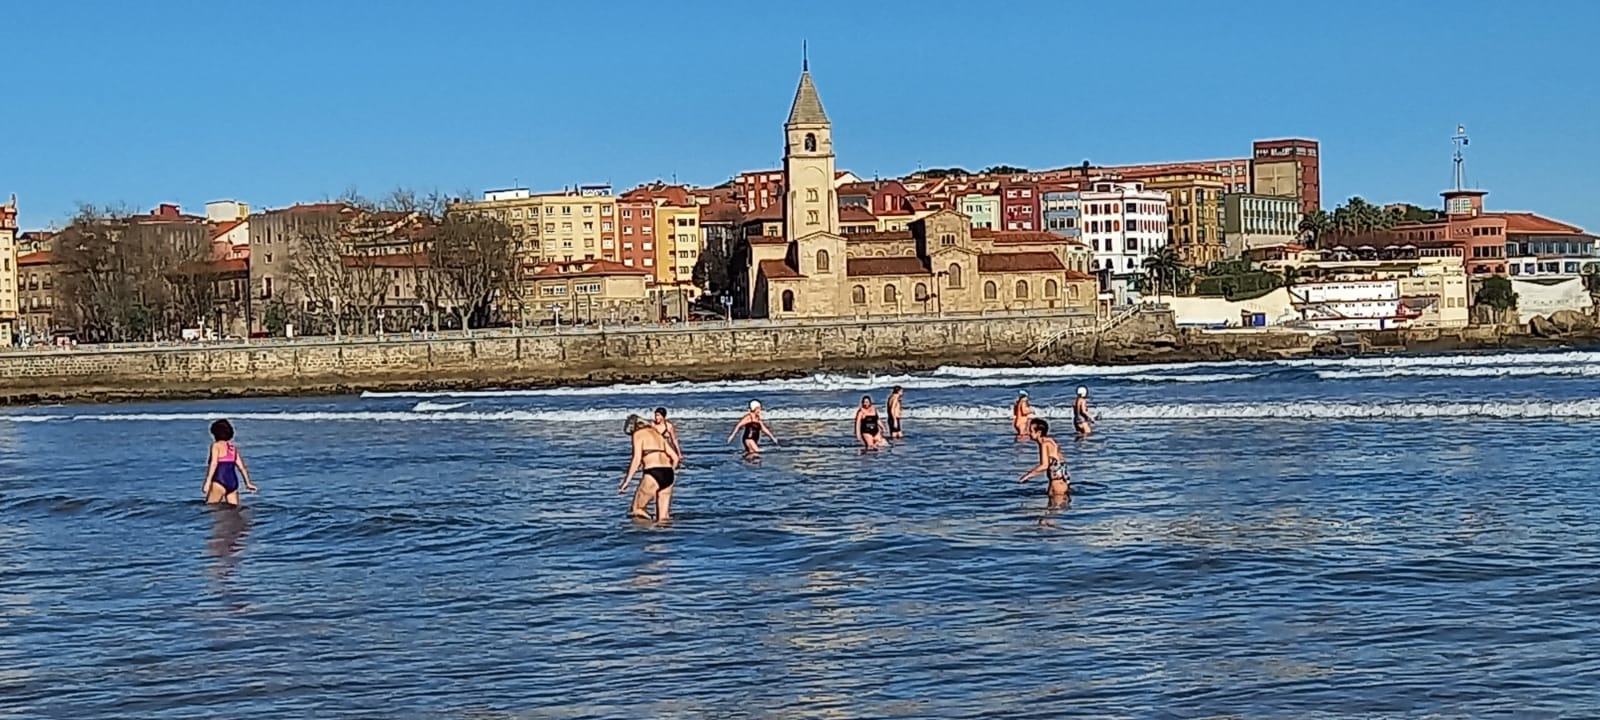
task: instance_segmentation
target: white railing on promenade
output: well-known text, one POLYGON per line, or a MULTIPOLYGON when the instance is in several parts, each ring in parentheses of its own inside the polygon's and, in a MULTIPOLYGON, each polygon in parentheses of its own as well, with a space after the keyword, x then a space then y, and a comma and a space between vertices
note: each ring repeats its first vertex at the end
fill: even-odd
MULTIPOLYGON (((816 327, 858 327, 915 323, 919 324, 979 320, 1092 318, 1091 311, 1071 309, 1042 309, 1038 310, 964 313, 885 315, 819 319, 752 320, 748 319, 653 323, 601 323, 574 325, 488 328, 484 329, 363 334, 326 335, 201 341, 171 341, 79 344, 75 346, 41 345, 0 349, 0 356, 31 356, 66 353, 175 351, 203 349, 235 349, 395 343, 416 343, 503 338, 540 338, 610 334, 642 334, 727 331, 816 327)), ((1093 330, 1097 325, 1086 321, 1082 326, 1093 330)))

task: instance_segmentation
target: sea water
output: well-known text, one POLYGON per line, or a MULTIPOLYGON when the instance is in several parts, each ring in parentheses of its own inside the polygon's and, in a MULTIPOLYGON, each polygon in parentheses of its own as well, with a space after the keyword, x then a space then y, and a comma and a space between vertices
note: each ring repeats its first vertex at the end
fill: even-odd
POLYGON ((1001 717, 1594 717, 1600 714, 1600 451, 1600 352, 1540 353, 1110 368, 942 369, 931 373, 495 392, 366 394, 361 397, 23 408, 0 412, 0 718, 1001 717), (678 423, 687 456, 669 527, 632 523, 616 490, 629 458, 623 418, 660 406, 678 423), (1016 484, 1038 453, 1010 433, 1009 407, 1021 388, 1056 426, 1077 490, 1067 510, 1048 514, 1042 483, 1016 484), (241 452, 261 489, 241 511, 210 510, 197 502, 212 418, 233 419, 241 452), (850 420, 863 393, 882 403, 891 384, 906 387, 906 439, 883 453, 856 450, 850 420), (748 461, 726 437, 748 400, 761 399, 780 445, 748 461), (1072 439, 1068 407, 1081 384, 1102 421, 1091 439, 1072 439))

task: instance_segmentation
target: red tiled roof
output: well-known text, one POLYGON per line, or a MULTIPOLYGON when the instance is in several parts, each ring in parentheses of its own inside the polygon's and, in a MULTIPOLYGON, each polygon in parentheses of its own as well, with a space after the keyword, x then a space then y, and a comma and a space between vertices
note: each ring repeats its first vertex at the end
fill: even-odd
POLYGON ((1092 281, 1096 279, 1095 277, 1086 273, 1074 270, 1067 270, 1065 274, 1068 281, 1092 281))
POLYGON ((787 244, 787 239, 782 236, 760 235, 750 237, 749 242, 753 245, 780 245, 787 244))
POLYGON ((243 218, 234 220, 227 221, 214 225, 211 230, 210 238, 214 240, 223 236, 246 222, 243 218))
POLYGON ((32 266, 47 265, 53 263, 53 255, 52 251, 46 250, 42 250, 18 256, 17 261, 17 266, 32 266))
POLYGON ((994 253, 978 255, 978 272, 1014 272, 1059 271, 1065 270, 1065 266, 1053 252, 1017 252, 1013 253, 994 253))
POLYGON ((793 269, 783 260, 770 259, 759 262, 759 271, 769 279, 795 279, 805 277, 793 269))
POLYGON ((630 267, 618 262, 603 259, 568 263, 546 263, 535 266, 534 278, 577 277, 593 277, 619 275, 650 276, 650 272, 638 268, 630 267))
POLYGON ((225 259, 202 262, 196 262, 184 263, 177 268, 177 273, 192 274, 207 273, 221 275, 242 275, 248 273, 248 262, 242 259, 229 260, 225 259))
POLYGON ((876 216, 868 209, 855 205, 841 205, 839 211, 839 218, 840 222, 860 223, 865 222, 876 222, 876 216))
POLYGON ((866 258, 851 258, 847 260, 847 276, 914 275, 926 275, 930 274, 922 259, 917 257, 870 257, 866 258))
POLYGON ((663 201, 667 204, 677 206, 689 206, 694 204, 686 187, 679 185, 651 184, 638 187, 623 194, 624 199, 635 200, 646 199, 663 201))
POLYGON ((783 219, 783 209, 781 204, 775 202, 765 208, 753 211, 745 216, 746 221, 770 221, 783 219))
POLYGON ((1503 217, 1506 221, 1506 232, 1522 234, 1584 234, 1583 230, 1579 227, 1557 221, 1529 212, 1491 212, 1484 215, 1495 217, 1503 217))

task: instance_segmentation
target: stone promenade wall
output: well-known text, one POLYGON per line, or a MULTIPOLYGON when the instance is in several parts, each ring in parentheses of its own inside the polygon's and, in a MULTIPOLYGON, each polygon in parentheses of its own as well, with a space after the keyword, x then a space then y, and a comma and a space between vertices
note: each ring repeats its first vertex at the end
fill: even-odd
POLYGON ((758 378, 826 371, 905 371, 954 364, 991 366, 1023 364, 1025 353, 1042 339, 1095 322, 1091 315, 979 318, 728 327, 713 324, 670 329, 636 329, 611 332, 583 331, 445 339, 329 342, 313 340, 271 344, 115 349, 40 350, 0 354, 0 402, 14 403, 155 398, 343 393, 368 389, 378 390, 533 386, 551 384, 758 378))

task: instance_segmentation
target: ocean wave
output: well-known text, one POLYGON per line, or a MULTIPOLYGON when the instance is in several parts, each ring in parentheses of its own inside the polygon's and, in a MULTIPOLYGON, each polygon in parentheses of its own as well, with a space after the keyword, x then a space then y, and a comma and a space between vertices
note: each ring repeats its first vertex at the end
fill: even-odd
POLYGON ((472 403, 468 402, 446 403, 437 403, 426 400, 419 402, 412 408, 413 412, 432 412, 456 410, 472 403))
POLYGON ((1600 376, 1600 365, 1514 365, 1411 366, 1375 367, 1363 370, 1316 370, 1315 375, 1322 380, 1352 380, 1406 377, 1458 377, 1462 378, 1550 376, 1555 377, 1589 377, 1600 376))
MULTIPOLYGON (((363 399, 477 399, 531 397, 601 397, 631 395, 670 396, 674 395, 857 392, 883 390, 897 385, 910 390, 931 390, 970 387, 1005 387, 1038 384, 1041 378, 1039 374, 998 369, 994 376, 926 375, 897 374, 880 376, 866 375, 819 374, 801 378, 774 380, 735 380, 731 381, 617 384, 604 386, 450 391, 366 391, 360 394, 363 399)), ((1197 383, 1245 380, 1257 377, 1252 373, 1176 374, 1164 375, 1151 373, 1147 368, 1139 372, 1113 372, 1100 375, 1107 381, 1153 383, 1174 382, 1197 383)))
MULTIPOLYGON (((1103 419, 1166 421, 1221 419, 1325 420, 1495 418, 1506 419, 1547 418, 1600 419, 1600 399, 1561 401, 1522 401, 1456 402, 1394 401, 1373 403, 1305 401, 1248 403, 1129 403, 1098 406, 1097 411, 1103 419)), ((584 423, 621 421, 630 414, 647 414, 647 408, 616 408, 557 410, 447 411, 425 412, 401 411, 297 411, 232 413, 227 416, 236 421, 277 422, 412 422, 435 423, 584 423)), ((1001 406, 955 405, 936 405, 908 408, 905 415, 911 419, 958 421, 1009 421, 1009 408, 1001 406)), ((208 422, 217 416, 209 413, 126 412, 70 415, 55 418, 83 422, 208 422)), ((765 414, 770 421, 797 420, 849 421, 854 415, 855 407, 769 407, 765 414)), ((717 409, 687 408, 673 410, 674 420, 735 420, 741 415, 741 408, 717 409)), ((1039 416, 1048 418, 1070 416, 1070 408, 1034 407, 1039 416)))

